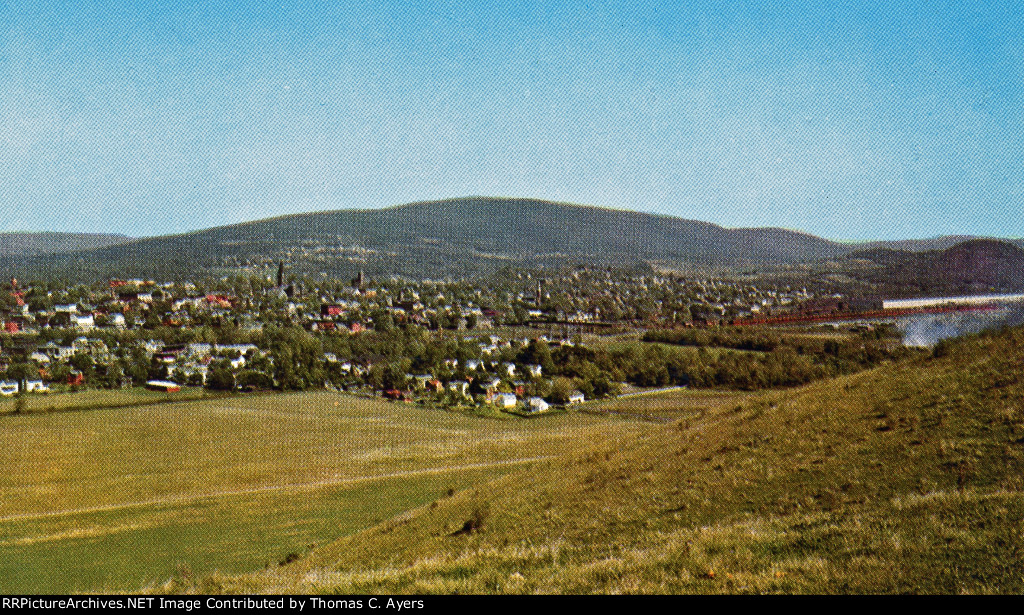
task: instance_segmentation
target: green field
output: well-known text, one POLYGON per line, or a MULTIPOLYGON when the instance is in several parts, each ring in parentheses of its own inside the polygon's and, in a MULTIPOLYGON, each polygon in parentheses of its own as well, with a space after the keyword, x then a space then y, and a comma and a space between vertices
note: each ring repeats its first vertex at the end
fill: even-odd
MULTIPOLYGON (((29 413, 74 411, 90 409, 151 405, 179 401, 188 401, 209 398, 223 397, 224 393, 214 393, 198 387, 185 387, 181 391, 170 393, 149 390, 142 388, 133 388, 118 390, 77 390, 44 394, 31 393, 23 396, 24 412, 29 413)), ((16 408, 16 398, 0 398, 0 416, 13 413, 16 408)))
POLYGON ((587 411, 603 412, 663 419, 674 419, 701 418, 730 408, 752 396, 752 393, 723 390, 696 390, 676 388, 665 392, 640 393, 613 399, 596 401, 585 405, 587 411))
POLYGON ((753 394, 692 419, 657 425, 631 441, 599 442, 559 460, 541 462, 314 550, 308 557, 289 565, 239 576, 212 575, 202 583, 164 588, 171 592, 203 587, 232 592, 413 593, 1024 593, 1024 328, 944 344, 932 357, 920 356, 796 389, 753 394))
MULTIPOLYGON (((570 414, 529 421, 500 421, 326 392, 235 397, 72 412, 0 416, 0 461, 5 469, 0 479, 0 593, 91 591, 131 591, 175 578, 182 581, 212 573, 244 573, 305 554, 311 547, 366 528, 409 509, 447 498, 449 494, 592 442, 638 436, 650 427, 609 418, 570 414)), ((91 405, 104 401, 100 393, 86 398, 91 405)))

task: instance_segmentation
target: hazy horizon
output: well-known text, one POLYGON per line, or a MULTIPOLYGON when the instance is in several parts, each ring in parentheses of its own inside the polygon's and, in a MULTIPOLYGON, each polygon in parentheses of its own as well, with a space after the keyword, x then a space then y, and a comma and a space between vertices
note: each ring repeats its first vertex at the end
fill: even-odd
POLYGON ((833 2, 729 3, 594 2, 584 6, 523 3, 370 2, 337 6, 303 2, 110 2, 0 5, 0 175, 1 231, 37 230, 157 236, 310 211, 377 208, 477 194, 513 195, 701 220, 727 227, 780 227, 846 242, 928 238, 949 235, 1024 237, 1024 6, 1017 3, 864 2, 838 8, 833 2))

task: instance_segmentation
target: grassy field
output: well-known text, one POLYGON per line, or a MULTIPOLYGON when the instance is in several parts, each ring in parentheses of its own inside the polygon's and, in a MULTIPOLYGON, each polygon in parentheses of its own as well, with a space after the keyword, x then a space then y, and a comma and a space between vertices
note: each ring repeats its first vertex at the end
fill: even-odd
POLYGON ((651 427, 616 419, 570 414, 531 421, 498 421, 326 392, 233 397, 111 409, 0 416, 0 581, 0 593, 131 590, 177 578, 181 581, 215 572, 230 573, 250 571, 304 554, 310 547, 358 531, 414 507, 448 498, 449 489, 458 491, 586 443, 635 437, 651 427))
POLYGON ((677 389, 662 392, 640 393, 618 398, 598 401, 586 404, 585 409, 589 411, 602 412, 665 419, 703 418, 711 414, 722 412, 735 406, 751 396, 751 393, 737 391, 677 389))
POLYGON ((283 567, 241 576, 211 575, 190 584, 163 586, 166 591, 449 593, 688 593, 1024 593, 1024 329, 955 342, 936 357, 919 357, 789 391, 755 394, 700 419, 656 426, 631 442, 595 442, 588 450, 520 470, 314 550, 307 558, 283 567))
MULTIPOLYGON (((185 387, 181 391, 169 393, 148 390, 141 388, 133 388, 118 390, 85 390, 44 394, 31 393, 24 396, 24 412, 28 413, 73 411, 106 408, 151 405, 179 401, 188 401, 201 399, 222 397, 224 394, 212 393, 200 387, 185 387)), ((3 397, 0 401, 0 416, 13 413, 16 406, 16 399, 3 397)))

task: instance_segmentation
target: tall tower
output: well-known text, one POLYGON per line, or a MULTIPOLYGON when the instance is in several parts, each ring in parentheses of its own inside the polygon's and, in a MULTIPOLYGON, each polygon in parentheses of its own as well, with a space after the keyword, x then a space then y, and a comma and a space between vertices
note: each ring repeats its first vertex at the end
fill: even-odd
POLYGON ((283 260, 279 261, 279 266, 277 274, 277 286, 281 288, 284 284, 284 265, 283 260))

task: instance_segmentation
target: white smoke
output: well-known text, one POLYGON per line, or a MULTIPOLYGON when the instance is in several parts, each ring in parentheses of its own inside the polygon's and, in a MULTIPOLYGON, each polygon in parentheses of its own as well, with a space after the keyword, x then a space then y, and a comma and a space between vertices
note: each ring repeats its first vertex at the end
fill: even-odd
POLYGON ((904 346, 932 348, 940 340, 996 329, 1024 324, 1024 304, 1015 304, 994 310, 956 312, 924 315, 897 319, 897 326, 903 334, 904 346))

